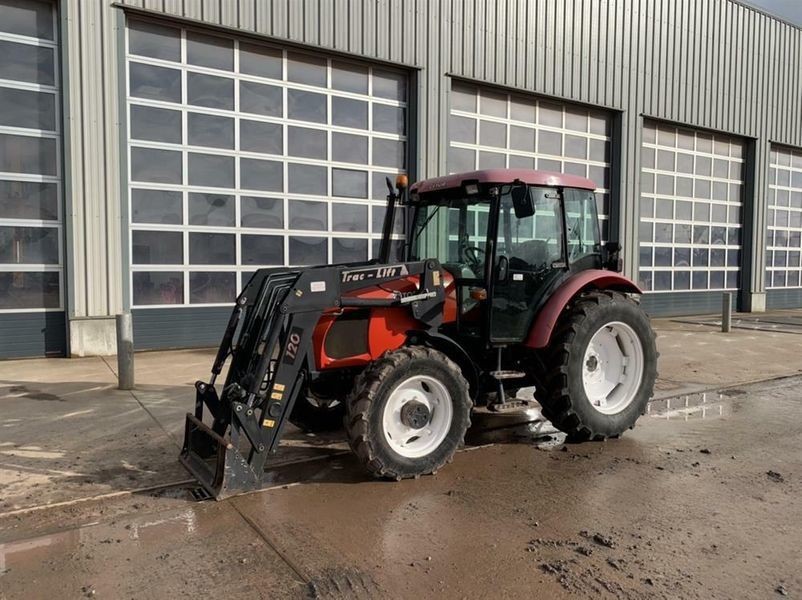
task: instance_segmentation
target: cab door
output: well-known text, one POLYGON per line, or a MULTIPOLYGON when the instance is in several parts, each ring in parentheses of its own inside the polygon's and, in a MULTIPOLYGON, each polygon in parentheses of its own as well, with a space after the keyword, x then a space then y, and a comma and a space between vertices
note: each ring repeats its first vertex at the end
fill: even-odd
POLYGON ((502 194, 499 200, 499 214, 497 222, 495 260, 492 273, 489 332, 492 343, 515 343, 523 341, 528 335, 535 311, 543 296, 557 279, 565 273, 566 268, 562 198, 558 189, 532 186, 530 190, 535 206, 535 214, 522 218, 516 217, 510 194, 502 194))

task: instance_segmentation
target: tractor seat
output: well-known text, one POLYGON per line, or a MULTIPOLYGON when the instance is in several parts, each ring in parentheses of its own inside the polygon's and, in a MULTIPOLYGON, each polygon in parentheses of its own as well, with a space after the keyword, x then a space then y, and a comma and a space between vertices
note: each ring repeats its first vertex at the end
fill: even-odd
POLYGON ((544 240, 531 240, 515 245, 513 249, 512 257, 519 259, 531 267, 539 267, 549 263, 552 258, 548 242, 544 240))

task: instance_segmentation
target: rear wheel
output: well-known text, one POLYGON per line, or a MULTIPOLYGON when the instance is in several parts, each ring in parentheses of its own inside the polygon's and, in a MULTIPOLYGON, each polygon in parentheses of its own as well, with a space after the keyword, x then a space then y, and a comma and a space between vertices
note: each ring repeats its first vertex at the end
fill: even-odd
POLYGON ((609 291, 587 293, 568 310, 558 324, 546 360, 547 373, 544 393, 539 396, 544 416, 573 440, 604 439, 617 436, 632 427, 645 410, 652 393, 656 376, 657 353, 654 334, 647 316, 636 303, 621 293, 609 291))
POLYGON ((461 444, 470 422, 471 401, 468 394, 468 384, 455 363, 442 353, 427 347, 414 346, 388 352, 368 367, 357 379, 346 406, 346 429, 352 450, 367 470, 377 477, 400 479, 433 473, 447 463, 461 444))

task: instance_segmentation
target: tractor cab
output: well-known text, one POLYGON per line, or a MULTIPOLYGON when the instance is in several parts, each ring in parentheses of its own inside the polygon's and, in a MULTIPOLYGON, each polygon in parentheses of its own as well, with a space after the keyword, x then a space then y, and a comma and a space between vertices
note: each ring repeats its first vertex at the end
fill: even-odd
POLYGON ((407 261, 435 257, 454 279, 458 318, 452 332, 456 337, 481 339, 494 344, 520 343, 528 336, 534 316, 555 287, 577 271, 602 268, 603 260, 593 182, 584 178, 519 169, 493 169, 431 179, 415 184, 410 191, 411 225, 408 232, 407 261))

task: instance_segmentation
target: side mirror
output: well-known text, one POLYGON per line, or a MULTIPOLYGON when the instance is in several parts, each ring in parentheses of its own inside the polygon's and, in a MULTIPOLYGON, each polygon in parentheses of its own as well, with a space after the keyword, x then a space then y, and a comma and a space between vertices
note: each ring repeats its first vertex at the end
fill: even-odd
POLYGON ((520 219, 532 216, 535 214, 534 202, 528 185, 517 180, 511 187, 511 195, 515 216, 520 219))
POLYGON ((619 272, 623 272, 623 261, 621 254, 622 247, 618 242, 612 241, 608 241, 605 245, 603 254, 604 260, 604 267, 609 270, 619 272))

